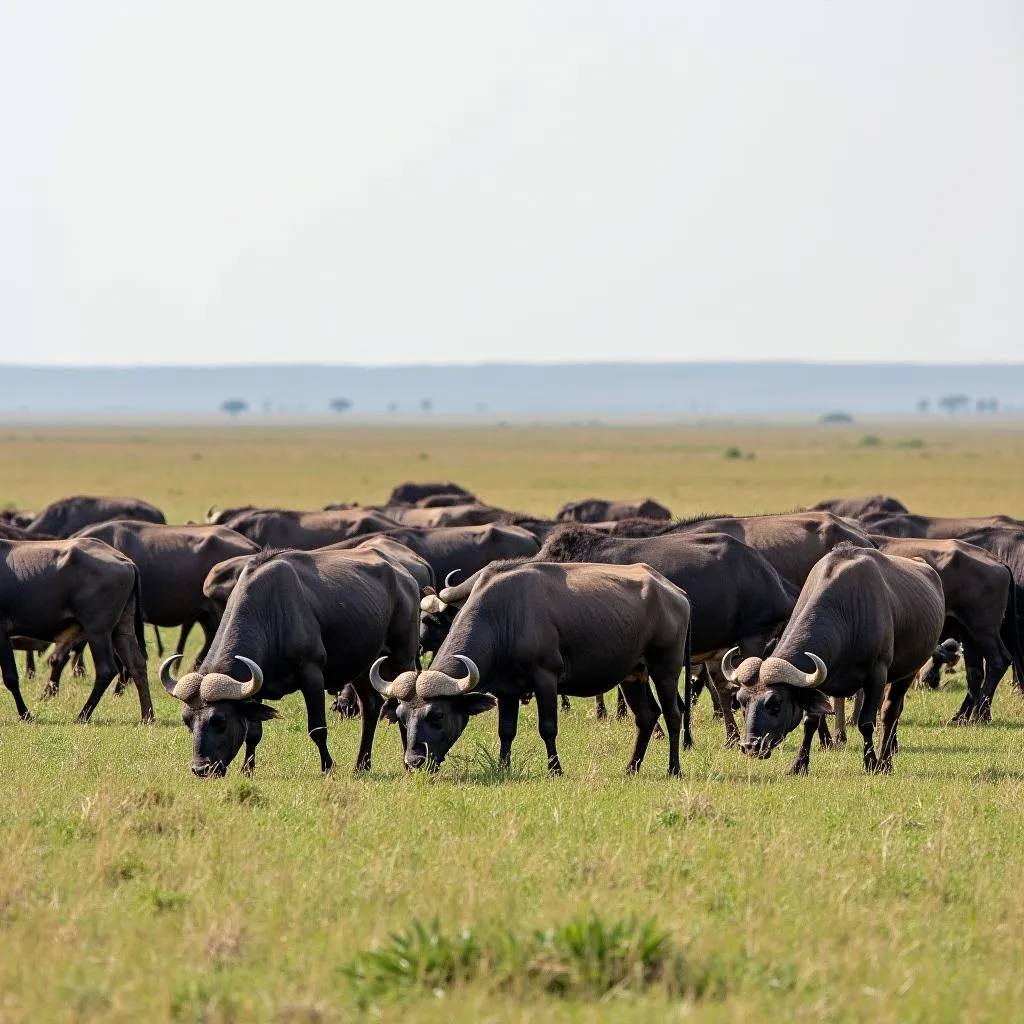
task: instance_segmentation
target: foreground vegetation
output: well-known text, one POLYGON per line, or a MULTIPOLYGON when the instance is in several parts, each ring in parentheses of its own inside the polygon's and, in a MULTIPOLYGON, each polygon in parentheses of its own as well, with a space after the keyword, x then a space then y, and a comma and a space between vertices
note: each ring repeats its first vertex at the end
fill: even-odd
MULTIPOLYGON (((476 719, 437 778, 404 773, 396 729, 381 726, 371 775, 352 778, 357 725, 332 719, 330 743, 340 768, 321 778, 298 697, 280 702, 284 718, 267 726, 254 779, 198 780, 189 775, 189 737, 154 677, 158 724, 139 727, 135 697, 106 698, 90 727, 73 725, 85 683, 69 679, 57 701, 40 703, 38 680, 25 687, 38 721, 21 725, 0 691, 0 1021, 41 1020, 530 1020, 738 1019, 775 1013, 780 1019, 916 1021, 1011 1019, 1024 998, 1024 811, 1024 700, 1002 686, 991 726, 955 729, 944 725, 962 697, 963 678, 948 677, 942 692, 910 694, 894 777, 865 777, 858 748, 814 754, 809 778, 785 777, 794 744, 761 763, 721 749, 720 727, 702 703, 680 781, 666 780, 664 743, 653 743, 640 778, 622 776, 634 733, 629 723, 597 722, 587 701, 560 721, 564 779, 547 779, 533 708, 524 709, 510 773, 497 771, 494 716, 476 719)), ((29 507, 73 491, 137 493, 162 505, 173 519, 198 518, 209 504, 253 500, 310 506, 332 499, 379 500, 399 478, 454 478, 499 504, 545 512, 583 493, 654 494, 681 514, 714 508, 740 512, 797 505, 827 494, 886 490, 925 510, 1024 514, 1024 488, 1006 468, 1024 447, 1024 436, 1005 430, 926 434, 912 447, 904 429, 873 428, 881 444, 861 445, 863 430, 828 432, 768 427, 451 431, 148 431, 129 438, 107 431, 44 431, 0 440, 1 498, 29 507), (754 459, 725 457, 733 445, 754 459)))

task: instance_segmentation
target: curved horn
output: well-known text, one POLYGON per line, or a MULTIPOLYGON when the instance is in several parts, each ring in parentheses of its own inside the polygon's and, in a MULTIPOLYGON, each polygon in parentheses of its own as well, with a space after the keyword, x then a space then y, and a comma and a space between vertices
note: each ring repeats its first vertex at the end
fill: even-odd
POLYGON ((173 695, 178 682, 171 674, 171 668, 174 664, 182 659, 183 654, 173 654, 162 662, 159 671, 159 677, 162 684, 167 692, 173 695))
POLYGON ((264 676, 260 667, 255 661, 243 656, 236 655, 235 658, 244 664, 250 671, 252 677, 249 684, 249 688, 244 694, 243 699, 247 699, 251 698, 261 689, 264 680, 264 676))
POLYGON ((395 698, 402 701, 408 701, 415 694, 417 675, 415 671, 402 672, 394 681, 389 682, 381 676, 380 667, 387 659, 387 655, 380 657, 374 662, 369 671, 369 679, 374 688, 385 698, 395 698))
POLYGON ((446 609, 449 606, 435 594, 427 594, 421 599, 420 606, 421 611, 430 614, 438 614, 446 609))
POLYGON ((810 652, 803 652, 811 659, 815 666, 815 670, 812 674, 803 672, 784 659, 770 656, 763 664, 761 671, 761 680, 767 686, 784 684, 800 688, 815 688, 820 686, 825 680, 827 676, 827 666, 818 656, 810 652))
POLYGON ((480 671, 473 660, 463 655, 455 655, 455 659, 462 662, 467 670, 466 677, 459 679, 440 671, 428 670, 421 673, 416 682, 416 693, 420 698, 427 699, 445 696, 455 696, 467 693, 474 689, 480 681, 480 671))
POLYGON ((453 586, 452 579, 454 576, 463 572, 459 567, 449 572, 446 576, 444 582, 444 587, 447 588, 453 586))
POLYGON ((736 682, 736 665, 735 660, 736 656, 740 654, 740 649, 737 645, 726 652, 721 661, 721 670, 724 677, 728 682, 736 682))
POLYGON ((218 701, 242 701, 252 698, 261 688, 264 676, 262 671, 257 663, 245 657, 236 655, 236 659, 246 665, 252 675, 248 682, 241 682, 222 672, 213 672, 202 676, 199 691, 202 702, 209 704, 218 701))
POLYGON ((208 509, 206 513, 206 518, 208 522, 213 516, 215 511, 216 505, 211 505, 208 509))

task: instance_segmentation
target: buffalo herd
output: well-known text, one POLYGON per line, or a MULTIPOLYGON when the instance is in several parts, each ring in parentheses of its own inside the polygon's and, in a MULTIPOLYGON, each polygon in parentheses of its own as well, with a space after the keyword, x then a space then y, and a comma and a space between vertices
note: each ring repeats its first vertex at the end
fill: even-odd
POLYGON ((6 510, 0 517, 0 670, 21 719, 29 721, 15 651, 25 652, 25 673, 35 672, 35 656, 50 649, 44 697, 57 693, 65 666, 89 647, 95 682, 78 718, 88 722, 108 687, 135 683, 143 722, 153 720, 143 625, 159 628, 180 627, 177 645, 158 672, 192 737, 192 772, 221 777, 244 746, 242 772, 252 773, 264 723, 278 717, 270 703, 298 691, 323 771, 330 770, 327 693, 335 711, 361 719, 356 771, 369 770, 378 721, 397 723, 407 769, 439 767, 473 716, 497 709, 500 764, 509 766, 520 706, 534 699, 550 772, 559 775, 558 720, 570 697, 594 699, 603 717, 605 693, 618 690, 618 713, 635 718, 635 745, 626 770, 637 772, 653 736, 666 735, 668 774, 680 774, 680 749, 692 746, 691 706, 707 688, 728 746, 764 759, 793 731, 802 730, 793 773, 807 773, 814 736, 825 746, 846 742, 846 699, 852 699, 867 772, 891 772, 904 700, 914 680, 938 687, 942 668, 964 658, 968 692, 952 723, 988 722, 999 681, 1008 672, 1024 688, 1024 522, 1009 517, 951 518, 917 514, 885 495, 827 500, 800 511, 749 516, 713 515, 677 520, 653 499, 626 501, 589 498, 569 503, 550 518, 503 510, 453 483, 405 483, 377 507, 338 502, 312 512, 249 505, 207 512, 205 522, 170 526, 159 509, 137 498, 75 496, 55 502, 36 514, 6 510), (196 627, 203 633, 195 665, 182 666, 187 636, 196 627))

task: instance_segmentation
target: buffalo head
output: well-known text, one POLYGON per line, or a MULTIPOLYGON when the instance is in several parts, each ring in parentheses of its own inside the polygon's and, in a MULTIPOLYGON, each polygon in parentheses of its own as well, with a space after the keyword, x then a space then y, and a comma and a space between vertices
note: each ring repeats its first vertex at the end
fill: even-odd
POLYGON ((262 737, 262 722, 278 717, 275 710, 253 699, 263 684, 263 674, 258 663, 242 656, 235 657, 250 670, 251 680, 241 682, 226 674, 190 672, 176 680, 171 675, 171 667, 182 655, 173 655, 161 665, 160 678, 167 692, 184 704, 182 719, 191 732, 193 740, 192 772, 201 777, 223 776, 244 742, 253 749, 262 737))
POLYGON ((736 667, 734 660, 739 648, 733 648, 722 658, 722 672, 727 680, 739 686, 736 698, 744 716, 744 734, 740 746, 744 753, 762 759, 770 757, 771 753, 800 723, 805 715, 817 717, 832 711, 830 700, 817 689, 825 680, 828 667, 813 653, 805 652, 814 669, 809 673, 780 658, 747 658, 736 667))
POLYGON ((402 729, 405 747, 404 760, 406 768, 412 770, 425 767, 436 772, 472 717, 495 707, 495 699, 490 695, 473 691, 480 681, 480 673, 475 663, 465 655, 455 655, 468 671, 464 678, 456 678, 439 671, 427 670, 421 672, 409 671, 402 673, 391 683, 383 679, 379 670, 386 658, 379 658, 370 669, 370 681, 385 698, 396 698, 397 704, 393 710, 385 709, 385 714, 397 721, 402 729))

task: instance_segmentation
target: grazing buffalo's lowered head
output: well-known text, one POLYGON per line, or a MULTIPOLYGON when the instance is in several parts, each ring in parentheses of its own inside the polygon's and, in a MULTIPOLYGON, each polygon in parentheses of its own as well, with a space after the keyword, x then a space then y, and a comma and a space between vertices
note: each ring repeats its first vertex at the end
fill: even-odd
POLYGON ((384 681, 380 669, 387 657, 380 657, 370 669, 370 682, 384 697, 398 700, 394 711, 384 711, 402 726, 405 739, 404 765, 411 770, 427 767, 430 771, 436 771, 473 716, 495 707, 495 698, 488 694, 473 692, 480 680, 480 672, 475 663, 467 656, 457 654, 454 658, 466 668, 466 676, 458 678, 433 670, 403 672, 392 682, 384 681))
POLYGON ((732 648, 723 658, 721 667, 725 678, 738 686, 737 701, 744 713, 744 732, 740 747, 747 755, 764 759, 798 726, 805 715, 821 716, 832 711, 829 699, 817 689, 826 679, 827 667, 821 659, 809 652, 804 652, 812 670, 805 671, 786 660, 770 656, 764 659, 753 657, 745 659, 737 667, 735 660, 740 648, 732 648))
POLYGON ((446 638, 465 597, 457 603, 444 599, 449 597, 455 575, 461 574, 461 570, 456 569, 447 574, 440 594, 436 593, 432 587, 425 588, 420 604, 421 615, 420 622, 420 646, 423 651, 436 652, 446 638))
POLYGON ((919 676, 920 682, 932 689, 938 689, 941 682, 941 666, 946 666, 948 670, 952 670, 959 661, 961 654, 961 647, 957 640, 950 638, 939 644, 921 670, 919 676))
POLYGON ((161 665, 160 678, 167 692, 185 705, 182 714, 183 721, 193 735, 192 772, 200 777, 223 776, 244 742, 253 748, 262 739, 262 722, 278 717, 276 710, 254 700, 263 683, 263 672, 256 662, 239 655, 234 657, 249 669, 251 679, 242 682, 225 673, 215 672, 210 673, 190 672, 175 680, 171 675, 171 667, 183 656, 174 654, 161 665))

